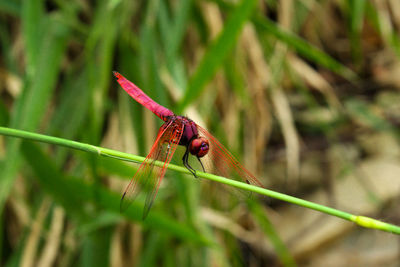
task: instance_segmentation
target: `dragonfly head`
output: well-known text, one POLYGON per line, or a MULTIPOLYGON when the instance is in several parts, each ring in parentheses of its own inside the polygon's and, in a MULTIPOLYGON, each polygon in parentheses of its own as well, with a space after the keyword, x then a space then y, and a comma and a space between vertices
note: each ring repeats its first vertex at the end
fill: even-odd
POLYGON ((196 156, 200 158, 204 156, 208 153, 209 149, 209 142, 206 138, 202 137, 200 137, 192 140, 191 144, 190 142, 189 150, 191 154, 196 156))

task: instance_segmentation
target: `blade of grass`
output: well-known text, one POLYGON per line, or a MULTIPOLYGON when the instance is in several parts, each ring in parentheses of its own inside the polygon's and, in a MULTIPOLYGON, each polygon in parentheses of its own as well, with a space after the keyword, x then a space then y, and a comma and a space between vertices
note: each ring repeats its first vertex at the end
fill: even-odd
POLYGON ((80 260, 80 265, 83 266, 100 266, 98 267, 105 266, 103 267, 109 266, 110 259, 109 258, 109 250, 112 236, 113 232, 113 227, 105 227, 98 231, 92 232, 87 235, 83 236, 82 253, 80 260))
POLYGON ((109 227, 115 225, 121 221, 121 217, 118 215, 114 213, 106 211, 105 211, 101 213, 94 219, 96 220, 91 220, 86 223, 86 222, 80 224, 78 231, 79 234, 86 234, 88 233, 97 231, 103 228, 109 227))
MULTIPOLYGON (((400 227, 373 219, 368 217, 355 215, 319 204, 304 200, 264 188, 255 186, 245 183, 215 175, 198 171, 195 173, 199 177, 203 178, 251 192, 267 196, 321 212, 356 223, 361 226, 380 230, 397 234, 400 234, 400 227)), ((3 135, 22 138, 46 143, 59 145, 96 154, 107 157, 118 158, 126 161, 143 162, 145 158, 138 156, 113 150, 69 140, 55 137, 38 134, 20 130, 3 127, 0 127, 0 134, 3 135)), ((191 175, 190 171, 185 168, 173 164, 169 164, 168 169, 177 171, 191 175)), ((163 166, 164 163, 156 161, 155 166, 163 166)), ((109 206, 111 202, 106 202, 108 207, 112 208, 109 206)), ((114 203, 116 208, 119 204, 114 203)), ((52 176, 51 178, 58 177, 56 176, 52 176)), ((41 167, 45 169, 45 165, 41 167)))
POLYGON ((33 77, 36 71, 38 58, 39 58, 40 45, 42 44, 42 39, 45 32, 46 28, 43 27, 44 19, 44 0, 33 0, 31 1, 23 1, 22 12, 22 20, 23 24, 22 27, 24 34, 25 40, 24 40, 26 59, 26 71, 29 77, 33 77))
MULTIPOLYGON (((114 83, 115 90, 118 90, 118 114, 121 121, 130 120, 131 127, 136 136, 136 140, 141 140, 136 142, 138 147, 138 152, 143 155, 147 150, 145 144, 147 144, 147 138, 149 137, 145 132, 145 127, 141 127, 144 125, 143 109, 142 106, 136 104, 131 98, 127 97, 125 92, 119 88, 118 83, 114 83), (130 118, 126 118, 127 115, 130 118)), ((132 47, 131 47, 128 39, 121 39, 120 42, 120 55, 118 58, 120 63, 121 69, 124 73, 126 72, 127 77, 131 77, 134 82, 140 80, 140 71, 139 64, 132 64, 132 62, 138 62, 139 60, 132 52, 132 47)), ((122 127, 127 127, 130 125, 128 123, 121 126, 122 127)), ((129 31, 129 29, 124 29, 124 31, 129 31)), ((130 35, 131 39, 135 36, 130 35)), ((123 129, 124 132, 127 129, 123 129)))
POLYGON ((192 0, 181 0, 175 11, 171 16, 171 19, 168 15, 168 10, 166 4, 161 0, 158 17, 158 22, 160 30, 160 35, 165 52, 166 67, 173 78, 174 83, 178 85, 178 89, 182 89, 186 87, 187 79, 185 73, 184 64, 181 57, 177 53, 182 43, 186 27, 189 17, 192 4, 192 0))
MULTIPOLYGON (((4 220, 5 222, 4 217, 4 213, 0 213, 0 240, 3 240, 0 243, 0 259, 2 259, 4 246, 4 241, 3 243, 4 237, 4 220)), ((0 167, 2 167, 1 161, 0 163, 0 167)))
POLYGON ((3 16, 1 19, 0 17, 0 52, 2 56, 2 66, 6 71, 7 72, 12 72, 17 73, 18 68, 16 66, 17 59, 16 59, 14 54, 8 51, 12 51, 12 33, 8 27, 7 26, 7 22, 6 24, 5 20, 3 16))
POLYGON ((267 214, 257 202, 253 201, 248 202, 250 208, 257 219, 264 233, 269 239, 273 245, 281 262, 283 266, 296 266, 295 261, 291 255, 290 252, 274 228, 273 224, 270 221, 267 216, 267 214))
POLYGON ((206 51, 200 63, 192 77, 190 79, 187 90, 179 104, 177 111, 178 114, 182 112, 184 108, 201 94, 207 82, 213 77, 236 42, 243 26, 248 20, 257 3, 255 0, 242 0, 234 9, 228 18, 220 35, 217 37, 206 51))
MULTIPOLYGON (((77 70, 77 71, 66 75, 64 85, 61 89, 59 105, 57 106, 47 131, 50 135, 60 135, 65 138, 74 139, 80 133, 82 128, 86 127, 89 97, 89 90, 82 90, 86 84, 85 77, 86 79, 86 72, 77 70)), ((54 157, 57 163, 62 164, 64 161, 68 150, 64 148, 60 149, 57 149, 57 153, 54 157)))
POLYGON ((126 177, 127 179, 131 179, 133 174, 138 169, 131 166, 127 164, 116 159, 100 157, 101 158, 97 158, 98 163, 96 164, 98 165, 101 172, 101 174, 110 174, 117 175, 122 177, 126 177))
POLYGON ((373 111, 366 103, 360 100, 354 99, 350 100, 346 101, 345 106, 347 111, 351 117, 361 122, 371 128, 377 131, 382 132, 387 132, 391 133, 400 141, 400 131, 396 128, 389 122, 375 113, 373 111))
POLYGON ((153 0, 149 2, 146 12, 146 17, 145 22, 142 26, 140 30, 140 51, 141 53, 139 59, 140 61, 142 82, 144 86, 146 94, 147 94, 153 99, 160 104, 165 106, 169 106, 168 98, 166 94, 166 90, 163 89, 159 73, 159 61, 158 59, 159 55, 158 51, 160 50, 158 43, 157 36, 156 22, 155 20, 157 12, 158 5, 157 1, 153 0))
POLYGON ((20 262, 21 262, 23 252, 26 241, 27 230, 25 230, 21 238, 16 247, 13 251, 7 262, 4 266, 7 267, 16 267, 21 266, 20 262))
MULTIPOLYGON (((251 20, 257 28, 259 32, 262 31, 274 36, 276 38, 280 40, 306 58, 338 74, 351 81, 358 79, 357 74, 321 50, 295 34, 286 30, 282 28, 274 22, 265 17, 255 13, 251 20)), ((214 0, 218 5, 225 10, 230 10, 234 9, 234 6, 224 1, 214 0)))
MULTIPOLYGON (((167 55, 175 55, 181 45, 184 35, 189 17, 192 4, 192 0, 180 0, 179 4, 176 6, 176 10, 172 16, 170 23, 166 24, 167 21, 162 20, 160 13, 160 20, 163 23, 160 25, 162 37, 164 37, 166 48, 167 55)), ((160 4, 160 12, 163 12, 165 14, 162 16, 166 16, 165 12, 167 12, 165 4, 160 4)))
POLYGON ((230 54, 227 61, 224 65, 224 71, 227 80, 240 101, 242 101, 249 104, 250 102, 249 92, 246 89, 246 83, 243 76, 243 72, 240 69, 237 58, 239 57, 243 57, 240 53, 239 51, 234 51, 236 52, 230 54))
MULTIPOLYGON (((64 174, 60 172, 50 158, 41 151, 38 146, 30 142, 23 142, 21 149, 24 156, 36 174, 36 178, 44 189, 60 204, 69 211, 83 215, 89 216, 83 212, 88 210, 83 208, 90 203, 115 214, 119 214, 119 209, 120 195, 113 193, 102 187, 95 185, 90 186, 80 179, 70 177, 66 178, 64 174), (98 195, 93 195, 94 190, 98 195)), ((165 214, 160 213, 155 210, 146 218, 146 221, 142 221, 142 205, 138 203, 134 202, 128 210, 123 215, 133 221, 141 222, 145 228, 157 229, 159 231, 164 231, 180 239, 202 244, 211 244, 210 242, 186 225, 180 224, 165 214)))
POLYGON ((90 118, 87 130, 87 140, 93 143, 98 143, 100 140, 100 135, 103 126, 104 114, 106 110, 107 93, 112 75, 110 75, 112 63, 114 55, 114 50, 118 28, 120 24, 118 13, 119 13, 119 6, 112 6, 109 1, 101 1, 96 10, 93 24, 85 45, 86 63, 86 69, 88 85, 90 93, 89 114, 90 118))
POLYGON ((378 31, 382 38, 388 42, 390 46, 395 52, 398 58, 400 55, 400 39, 397 31, 392 29, 394 27, 386 27, 389 25, 385 25, 388 21, 389 18, 386 18, 385 15, 382 16, 377 8, 374 4, 369 1, 365 1, 365 13, 368 20, 373 27, 378 31))
POLYGON ((87 220, 87 216, 82 208, 83 203, 85 203, 85 199, 92 195, 89 191, 84 188, 79 188, 73 183, 74 179, 70 179, 64 176, 57 168, 53 161, 43 153, 37 145, 30 142, 24 141, 21 145, 21 152, 22 154, 33 170, 37 178, 37 181, 41 184, 41 188, 45 191, 49 193, 56 202, 62 206, 69 214, 73 214, 77 218, 81 220, 87 220))
POLYGON ((139 266, 141 267, 154 266, 158 265, 156 263, 159 259, 156 257, 161 254, 161 250, 167 250, 167 247, 163 247, 160 245, 164 242, 162 242, 162 238, 159 232, 153 232, 149 234, 149 235, 144 246, 143 252, 140 258, 140 262, 139 266))
MULTIPOLYGON (((105 114, 108 108, 108 92, 111 76, 111 69, 117 37, 118 29, 121 23, 119 14, 121 6, 118 2, 100 1, 96 7, 93 17, 94 18, 85 45, 85 67, 84 71, 86 75, 87 87, 89 97, 88 100, 87 125, 84 134, 83 139, 95 144, 98 144, 101 140, 101 136, 104 124, 105 114)), ((96 258, 103 259, 102 262, 108 262, 108 259, 104 257, 105 248, 108 247, 107 237, 101 231, 97 231, 90 234, 86 239, 88 246, 84 246, 85 252, 96 258), (95 245, 94 247, 89 244, 95 245)), ((89 179, 93 181, 95 185, 101 184, 101 178, 98 172, 96 156, 91 154, 86 154, 89 170, 89 179)), ((97 198, 100 196, 99 187, 94 185, 92 194, 97 198)), ((90 265, 97 266, 97 263, 92 258, 88 257, 90 265)), ((96 205, 93 213, 97 214, 101 212, 100 208, 96 205)))
POLYGON ((20 13, 21 7, 21 3, 18 1, 0 0, 0 11, 13 16, 18 16, 20 13))
POLYGON ((293 33, 289 32, 265 17, 257 16, 253 18, 253 23, 257 26, 258 30, 263 31, 268 34, 270 34, 280 40, 303 56, 311 60, 316 63, 321 65, 351 81, 357 79, 357 75, 353 71, 334 59, 330 56, 293 33))
POLYGON ((350 20, 350 34, 351 46, 353 55, 355 62, 360 63, 360 60, 362 60, 361 41, 361 33, 363 26, 365 9, 366 1, 362 0, 354 0, 348 2, 349 8, 349 12, 348 16, 350 20))
MULTIPOLYGON (((35 69, 35 78, 31 81, 27 80, 25 89, 22 96, 18 99, 16 104, 17 108, 11 119, 11 126, 30 130, 34 130, 38 125, 47 105, 59 71, 61 59, 65 49, 68 34, 68 30, 64 25, 60 23, 56 16, 47 17, 47 23, 46 28, 48 31, 43 41, 38 58, 40 58, 35 69)), ((20 140, 11 140, 7 144, 7 157, 5 161, 5 167, 0 172, 0 200, 0 214, 2 211, 3 207, 13 183, 17 171, 21 161, 19 154, 20 140)))
POLYGON ((0 125, 8 125, 9 121, 9 114, 7 109, 5 105, 4 106, 4 102, 0 99, 0 125))

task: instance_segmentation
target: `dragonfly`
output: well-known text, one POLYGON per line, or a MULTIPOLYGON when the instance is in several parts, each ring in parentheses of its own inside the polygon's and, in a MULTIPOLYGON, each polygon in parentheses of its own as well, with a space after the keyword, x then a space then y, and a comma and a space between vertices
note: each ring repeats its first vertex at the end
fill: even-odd
POLYGON ((122 88, 134 99, 165 122, 160 128, 155 141, 151 148, 150 152, 142 163, 126 188, 122 196, 120 206, 121 212, 125 211, 136 198, 141 191, 146 191, 145 205, 143 212, 143 220, 148 215, 168 166, 176 150, 179 145, 186 148, 182 158, 183 165, 197 178, 196 171, 189 163, 189 157, 194 156, 200 164, 203 172, 208 171, 215 174, 237 180, 242 180, 246 183, 261 187, 263 187, 260 181, 238 162, 230 152, 211 134, 192 120, 184 116, 175 115, 172 111, 154 101, 138 87, 119 73, 114 70, 113 74, 122 88), (156 166, 156 161, 162 162, 162 166, 156 166))

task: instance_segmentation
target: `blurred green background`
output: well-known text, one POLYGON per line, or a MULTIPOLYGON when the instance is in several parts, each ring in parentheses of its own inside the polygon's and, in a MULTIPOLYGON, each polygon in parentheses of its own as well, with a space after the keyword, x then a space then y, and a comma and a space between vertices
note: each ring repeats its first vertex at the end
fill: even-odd
MULTIPOLYGON (((156 0, 140 1, 123 0, 97 1, 75 0, 0 0, 0 125, 69 139, 146 156, 162 122, 128 96, 113 79, 112 71, 116 70, 143 89, 149 96, 178 114, 187 115, 214 135, 268 188, 358 214, 363 214, 399 225, 400 161, 399 131, 400 117, 400 2, 396 0, 375 1, 353 0, 245 1, 156 0)), ((243 198, 236 190, 171 171, 167 172, 148 218, 141 221, 143 198, 136 201, 128 214, 119 214, 119 202, 122 192, 139 165, 95 156, 69 149, 0 136, 0 266, 295 266, 390 266, 399 261, 399 242, 394 235, 360 228, 336 218, 271 199, 257 197, 243 198)), ((184 149, 178 149, 173 163, 180 164, 184 149)))

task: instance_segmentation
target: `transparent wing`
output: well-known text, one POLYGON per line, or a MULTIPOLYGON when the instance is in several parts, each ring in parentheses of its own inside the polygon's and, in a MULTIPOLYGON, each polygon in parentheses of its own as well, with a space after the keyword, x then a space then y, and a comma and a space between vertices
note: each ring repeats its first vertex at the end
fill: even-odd
POLYGON ((207 171, 218 175, 237 180, 241 180, 245 182, 256 186, 263 187, 262 183, 234 158, 234 157, 218 140, 207 131, 201 127, 197 125, 197 128, 200 135, 208 139, 209 143, 209 150, 206 156, 201 159, 205 166, 207 171))
POLYGON ((147 216, 149 212, 162 180, 165 174, 168 165, 178 145, 183 132, 183 124, 176 123, 170 120, 161 126, 155 142, 149 154, 141 165, 128 185, 122 197, 120 207, 121 211, 125 211, 128 207, 135 199, 141 191, 145 191, 147 195, 146 196, 145 205, 143 215, 143 219, 147 216), (161 167, 154 165, 157 160, 164 163, 161 167))

